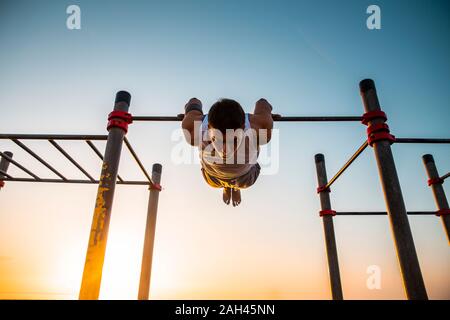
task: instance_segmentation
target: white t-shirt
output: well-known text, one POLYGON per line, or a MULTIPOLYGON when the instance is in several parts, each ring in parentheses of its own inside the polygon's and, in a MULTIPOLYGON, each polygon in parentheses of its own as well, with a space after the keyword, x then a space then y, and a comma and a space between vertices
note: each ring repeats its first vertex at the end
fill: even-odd
POLYGON ((205 115, 202 122, 200 136, 202 139, 199 145, 200 158, 202 166, 207 173, 217 178, 227 180, 236 178, 246 174, 257 161, 259 150, 256 138, 256 131, 250 127, 249 115, 245 114, 245 125, 244 129, 238 129, 230 132, 234 139, 226 139, 226 141, 235 141, 236 145, 233 152, 224 152, 224 150, 220 132, 217 130, 208 130, 208 115, 205 115))

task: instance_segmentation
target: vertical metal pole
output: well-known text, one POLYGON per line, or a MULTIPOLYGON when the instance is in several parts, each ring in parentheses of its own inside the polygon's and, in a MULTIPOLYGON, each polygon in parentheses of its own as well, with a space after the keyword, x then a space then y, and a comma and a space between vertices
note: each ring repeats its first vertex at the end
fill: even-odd
MULTIPOLYGON (((433 184, 431 185, 436 204, 436 205, 439 210, 444 209, 449 209, 449 205, 446 197, 444 189, 442 184, 433 184)), ((427 173, 429 179, 437 179, 440 177, 436 167, 434 159, 432 155, 427 154, 422 157, 427 173)), ((449 244, 450 244, 450 215, 442 215, 441 219, 444 226, 449 244)))
MULTIPOLYGON (((411 231, 398 177, 390 144, 390 142, 385 140, 381 140, 374 143, 373 147, 383 190, 388 214, 396 248, 405 290, 408 299, 417 300, 423 300, 428 299, 411 231)), ((372 79, 367 79, 360 82, 360 90, 364 106, 366 112, 377 111, 381 111, 374 82, 372 79)), ((370 125, 386 122, 381 118, 377 118, 368 123, 370 125)))
MULTIPOLYGON (((123 140, 125 135, 125 131, 118 127, 112 127, 109 131, 103 163, 99 182, 95 208, 92 223, 87 251, 79 298, 85 300, 89 300, 98 299, 100 288, 104 260, 109 226, 112 206, 123 140)), ((119 91, 116 96, 114 110, 128 112, 131 97, 129 93, 124 91, 119 91)))
MULTIPOLYGON (((1 157, 0 160, 0 170, 4 172, 6 174, 10 163, 6 158, 1 157)), ((1 180, 5 176, 0 173, 0 190, 4 185, 4 181, 1 180)), ((8 151, 6 151, 3 153, 7 156, 11 158, 13 157, 13 153, 8 151)))
MULTIPOLYGON (((325 237, 328 265, 330 279, 331 291, 333 300, 343 300, 343 295, 340 275, 336 242, 333 221, 333 217, 329 215, 322 216, 325 237)), ((325 186, 328 181, 326 172, 325 159, 323 154, 316 154, 315 158, 318 186, 325 186)), ((330 196, 328 192, 320 192, 319 195, 320 196, 321 210, 331 210, 330 196)))
MULTIPOLYGON (((159 194, 160 191, 152 188, 150 188, 149 197, 146 226, 142 260, 138 299, 141 300, 148 300, 149 296, 151 276, 153 255, 154 243, 156 227, 157 213, 159 194)), ((156 184, 160 184, 161 178, 162 168, 161 164, 154 164, 152 171, 152 181, 156 184)))

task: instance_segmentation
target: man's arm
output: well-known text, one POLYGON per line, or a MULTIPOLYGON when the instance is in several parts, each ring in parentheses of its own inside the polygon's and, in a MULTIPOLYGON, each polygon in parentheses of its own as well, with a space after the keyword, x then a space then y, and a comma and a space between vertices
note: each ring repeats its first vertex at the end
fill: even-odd
POLYGON ((271 139, 271 135, 273 127, 272 108, 271 104, 267 100, 262 98, 262 99, 258 100, 255 105, 254 116, 255 129, 258 130, 258 144, 260 145, 267 144, 271 139))
POLYGON ((200 100, 196 98, 191 98, 185 106, 185 115, 182 122, 182 127, 186 140, 190 145, 194 146, 198 146, 198 141, 195 141, 195 132, 199 133, 198 128, 201 123, 203 116, 202 104, 200 100))

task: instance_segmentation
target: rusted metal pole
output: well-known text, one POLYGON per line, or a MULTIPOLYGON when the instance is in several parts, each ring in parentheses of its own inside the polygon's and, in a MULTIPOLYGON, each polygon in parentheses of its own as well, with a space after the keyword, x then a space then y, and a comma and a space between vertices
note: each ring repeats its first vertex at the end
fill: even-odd
MULTIPOLYGON (((0 160, 0 191, 4 186, 5 182, 1 179, 4 178, 6 178, 6 175, 3 175, 7 173, 10 162, 7 158, 3 157, 1 157, 0 160), (5 173, 3 174, 1 173, 5 173)), ((8 151, 5 151, 4 153, 7 157, 11 158, 13 157, 13 153, 8 151)))
MULTIPOLYGON (((153 255, 156 226, 158 202, 160 189, 150 187, 146 226, 144 243, 140 279, 138 298, 140 300, 148 300, 149 298, 151 276, 153 255)), ((161 164, 154 164, 152 171, 152 179, 153 183, 159 185, 161 180, 162 167, 161 164)))
MULTIPOLYGON (((117 125, 110 126, 106 147, 100 178, 90 234, 79 298, 85 300, 89 300, 98 299, 99 294, 109 226, 112 206, 123 140, 126 133, 124 129, 117 125)), ((124 91, 119 91, 116 96, 114 111, 119 111, 128 112, 131 97, 129 93, 124 91)), ((121 119, 111 119, 119 123, 121 119)))
MULTIPOLYGON (((436 204, 438 210, 448 210, 449 206, 442 183, 443 183, 443 180, 437 183, 432 183, 430 184, 432 189, 436 204)), ((432 180, 439 180, 440 178, 433 156, 431 154, 427 154, 422 157, 430 183, 432 180)), ((450 245, 450 215, 444 214, 440 216, 446 233, 449 245, 450 245)))
MULTIPOLYGON (((399 181, 389 140, 384 139, 373 142, 373 147, 385 200, 390 224, 394 239, 404 285, 406 292, 407 298, 413 300, 424 300, 428 299, 411 231, 399 181)), ((374 82, 372 79, 367 79, 360 82, 360 91, 366 113, 368 112, 381 111, 374 82)), ((375 117, 368 122, 369 127, 375 125, 384 124, 386 120, 382 117, 375 117)))
MULTIPOLYGON (((330 279, 331 291, 333 300, 343 300, 343 296, 338 259, 337 248, 334 231, 333 218, 330 214, 322 216, 325 238, 329 273, 330 279)), ((324 186, 328 183, 326 171, 324 154, 316 154, 315 158, 318 186, 324 186)), ((331 205, 329 192, 324 191, 319 193, 320 198, 321 210, 331 210, 331 205)))

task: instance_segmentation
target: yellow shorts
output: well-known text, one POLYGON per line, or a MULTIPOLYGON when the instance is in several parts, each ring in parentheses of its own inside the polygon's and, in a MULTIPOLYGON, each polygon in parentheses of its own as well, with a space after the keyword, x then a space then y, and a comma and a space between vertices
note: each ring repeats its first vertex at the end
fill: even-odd
POLYGON ((207 183, 211 186, 215 188, 233 188, 244 189, 249 187, 255 183, 260 173, 260 165, 257 163, 253 165, 249 172, 239 177, 232 179, 221 179, 213 176, 208 173, 202 167, 201 170, 204 178, 207 183))

